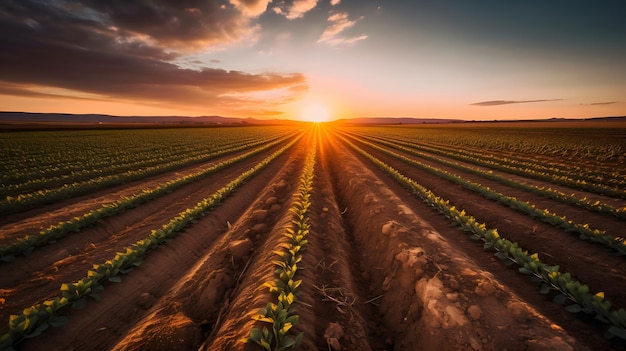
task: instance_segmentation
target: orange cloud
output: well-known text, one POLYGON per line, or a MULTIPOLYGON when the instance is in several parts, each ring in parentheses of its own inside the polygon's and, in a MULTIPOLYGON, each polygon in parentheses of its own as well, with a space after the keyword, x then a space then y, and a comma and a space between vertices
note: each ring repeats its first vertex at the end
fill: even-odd
POLYGON ((264 13, 267 9, 268 5, 273 1, 271 0, 230 0, 231 4, 232 4, 244 14, 248 16, 255 17, 259 16, 264 13))
POLYGON ((294 19, 302 17, 306 13, 314 8, 317 4, 319 0, 295 0, 292 5, 289 9, 285 17, 289 19, 294 19))

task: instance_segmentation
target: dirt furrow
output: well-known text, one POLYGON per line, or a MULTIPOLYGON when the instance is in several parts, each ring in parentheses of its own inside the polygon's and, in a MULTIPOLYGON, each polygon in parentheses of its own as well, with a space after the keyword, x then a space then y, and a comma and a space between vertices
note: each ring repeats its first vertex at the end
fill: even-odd
POLYGON ((141 266, 124 276, 121 284, 109 283, 101 294, 102 301, 88 303, 84 311, 68 310, 69 324, 50 333, 28 341, 23 346, 24 350, 38 350, 43 343, 50 344, 50 350, 64 350, 70 348, 75 350, 106 349, 112 348, 164 350, 197 348, 205 336, 224 320, 222 308, 229 305, 228 298, 232 290, 237 288, 243 275, 254 267, 249 260, 259 248, 278 217, 285 211, 286 203, 293 191, 293 182, 302 152, 306 145, 304 139, 273 162, 264 170, 245 184, 229 198, 190 227, 186 228, 170 243, 161 246, 144 260, 141 266))
POLYGON ((1 296, 4 300, 0 314, 0 319, 8 319, 9 314, 18 312, 22 309, 52 296, 56 296, 61 283, 74 281, 84 276, 93 264, 102 262, 114 256, 116 252, 149 234, 151 229, 157 229, 184 210, 195 205, 200 200, 210 195, 272 152, 269 150, 254 156, 250 159, 227 168, 209 177, 187 185, 171 193, 116 216, 105 219, 99 224, 64 238, 52 245, 39 248, 26 257, 20 257, 11 262, 2 264, 6 272, 0 279, 1 296), (25 296, 24 291, 30 292, 25 296))
POLYGON ((26 211, 6 216, 0 216, 0 245, 4 245, 24 235, 33 235, 50 226, 68 220, 92 210, 99 208, 103 204, 112 202, 137 193, 145 189, 150 189, 180 177, 201 171, 221 162, 250 151, 249 149, 218 157, 192 166, 187 166, 155 176, 150 176, 139 180, 133 181, 62 201, 49 205, 39 207, 26 211))
MULTIPOLYGON (((193 224, 183 229, 173 240, 154 249, 137 268, 121 276, 122 283, 106 282, 100 301, 88 300, 83 310, 63 309, 61 315, 69 318, 67 324, 20 343, 20 350, 219 350, 257 351, 260 347, 240 341, 254 329, 270 325, 251 318, 276 297, 263 283, 275 280, 276 261, 286 239, 285 234, 295 215, 291 208, 298 196, 300 179, 313 151, 317 152, 307 214, 310 226, 294 280, 302 280, 295 302, 299 321, 288 334, 304 334, 301 350, 565 350, 626 350, 626 344, 616 337, 609 341, 603 339, 604 326, 567 311, 551 300, 554 294, 539 295, 538 286, 514 267, 509 267, 456 227, 343 141, 338 135, 353 134, 348 128, 314 124, 292 147, 193 224)), ((58 295, 60 284, 84 276, 92 264, 102 261, 217 190, 280 146, 216 173, 211 176, 60 240, 12 263, 0 265, 0 317, 6 322, 9 315, 46 297, 58 295)), ((626 302, 626 261, 549 225, 533 219, 355 141, 355 144, 431 190, 532 252, 538 252, 541 259, 573 273, 594 291, 605 291, 605 298, 619 305, 626 302)), ((509 195, 539 201, 537 197, 428 161, 434 166, 456 173, 509 195)), ((140 183, 91 194, 98 199, 117 197, 122 191, 135 191, 140 183)), ((48 210, 62 216, 61 207, 50 206, 30 214, 35 222, 48 210)), ((86 197, 76 205, 96 206, 86 197)))
MULTIPOLYGON (((562 185, 540 180, 530 177, 526 177, 482 166, 441 155, 422 150, 417 150, 430 155, 444 161, 457 163, 463 166, 477 169, 521 183, 542 187, 554 189, 568 195, 572 194, 579 198, 586 198, 592 202, 600 201, 616 208, 621 208, 626 207, 626 199, 616 198, 575 189, 562 185)), ((441 163, 425 160, 420 158, 420 161, 439 168, 445 168, 441 163)), ((401 153, 409 157, 417 158, 417 156, 407 154, 399 150, 393 149, 394 152, 401 153)), ((349 135, 362 136, 362 133, 346 133, 349 135)), ((451 168, 449 170, 453 173, 462 171, 451 168)), ((550 161, 546 161, 546 164, 550 164, 550 161)), ((592 212, 586 212, 587 215, 592 212)), ((561 162, 560 159, 555 161, 561 162)))
MULTIPOLYGON (((554 165, 561 169, 566 168, 565 164, 585 169, 594 168, 602 172, 610 174, 620 167, 620 163, 615 160, 599 160, 583 157, 575 157, 572 155, 545 154, 528 152, 524 153, 519 151, 510 151, 505 149, 497 150, 486 150, 483 148, 465 145, 457 148, 477 154, 482 154, 487 152, 487 156, 501 159, 506 158, 519 162, 531 162, 542 163, 545 165, 554 165)), ((450 150, 448 149, 452 146, 435 142, 424 142, 423 145, 450 150)), ((600 138, 605 138, 616 139, 620 136, 608 136, 605 134, 600 138)), ((584 137, 589 138, 591 133, 587 130, 584 137)), ((517 135, 521 131, 516 131, 517 135)))
POLYGON ((358 253, 351 239, 353 235, 344 223, 333 185, 334 179, 330 169, 330 159, 334 157, 329 149, 326 141, 327 135, 321 135, 318 144, 319 153, 317 160, 310 213, 311 231, 308 237, 309 245, 303 263, 304 271, 311 272, 312 278, 306 281, 306 291, 313 295, 314 305, 305 316, 314 317, 315 333, 314 339, 318 350, 325 350, 339 346, 346 350, 386 350, 391 340, 385 327, 379 323, 376 308, 376 297, 370 295, 368 273, 362 271, 358 253))
POLYGON ((365 150, 434 192, 438 196, 450 201, 452 205, 465 210, 476 218, 479 222, 484 223, 490 228, 497 228, 503 237, 518 243, 522 247, 530 252, 537 252, 544 261, 552 265, 559 265, 562 272, 570 272, 578 279, 589 286, 593 292, 604 291, 608 300, 619 306, 626 306, 626 282, 622 278, 626 273, 626 260, 622 257, 614 255, 603 246, 586 242, 573 235, 551 225, 531 218, 508 207, 487 199, 458 185, 416 168, 373 149, 362 145, 365 150))
MULTIPOLYGON (((626 233, 624 230, 625 222, 613 216, 590 211, 575 205, 543 197, 539 195, 500 183, 462 170, 416 156, 404 151, 393 149, 385 145, 378 145, 381 147, 408 158, 438 169, 445 171, 469 181, 479 184, 490 189, 521 201, 528 202, 541 209, 546 209, 561 216, 565 215, 567 219, 579 224, 588 224, 593 228, 605 231, 609 235, 616 237, 623 237, 626 233)), ((590 196, 598 201, 609 203, 617 203, 611 200, 618 200, 619 204, 618 208, 626 205, 625 201, 597 195, 588 194, 580 197, 590 196)), ((533 180, 528 178, 516 177, 516 181, 528 184, 536 184, 533 180)), ((569 194, 575 190, 569 189, 563 189, 564 193, 569 194)), ((446 160, 444 156, 432 155, 433 156, 446 160)), ((504 175, 505 178, 514 179, 509 175, 504 175)), ((466 166, 473 167, 466 164, 466 166)))
POLYGON ((382 322, 393 334, 391 341, 394 349, 407 350, 417 346, 427 350, 534 349, 586 349, 569 335, 503 285, 490 273, 479 267, 474 260, 452 245, 435 229, 394 192, 373 170, 371 165, 364 163, 335 138, 328 138, 333 148, 332 168, 334 173, 342 176, 336 178, 340 202, 346 206, 346 218, 354 233, 355 243, 362 254, 361 261, 370 275, 370 292, 375 296, 381 295, 379 312, 382 322))

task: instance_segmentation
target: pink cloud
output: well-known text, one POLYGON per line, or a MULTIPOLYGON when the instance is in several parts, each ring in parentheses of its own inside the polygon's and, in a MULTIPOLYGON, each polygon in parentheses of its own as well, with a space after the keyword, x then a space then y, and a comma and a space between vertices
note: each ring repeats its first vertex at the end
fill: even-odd
POLYGON ((318 0, 295 0, 293 3, 286 16, 286 18, 290 19, 294 19, 299 18, 305 16, 303 15, 317 6, 318 0))
POLYGON ((350 44, 366 39, 368 35, 362 35, 354 37, 342 37, 338 35, 349 28, 353 27, 362 17, 356 20, 350 20, 348 14, 345 12, 338 12, 330 15, 328 19, 329 25, 318 40, 318 43, 327 43, 331 45, 350 44))

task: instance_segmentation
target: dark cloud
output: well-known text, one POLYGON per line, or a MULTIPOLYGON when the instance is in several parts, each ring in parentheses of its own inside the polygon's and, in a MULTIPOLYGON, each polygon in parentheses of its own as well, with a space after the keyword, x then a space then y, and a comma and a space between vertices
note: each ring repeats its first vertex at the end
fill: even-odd
POLYGON ((494 106, 510 104, 529 103, 545 102, 554 101, 560 101, 564 99, 540 99, 538 100, 495 100, 479 102, 473 103, 469 105, 476 106, 494 106))
POLYGON ((616 101, 612 101, 608 102, 596 102, 588 104, 588 105, 592 106, 603 105, 608 105, 615 104, 618 102, 616 101))
POLYGON ((204 104, 218 103, 225 105, 242 103, 242 94, 254 92, 306 86, 304 75, 274 73, 254 74, 210 68, 184 69, 171 62, 193 49, 237 41, 251 31, 248 17, 225 1, 175 0, 132 1, 118 0, 101 1, 51 0, 47 1, 5 0, 0 3, 0 93, 23 96, 40 94, 32 91, 33 86, 56 87, 94 94, 113 99, 131 101, 137 99, 153 103, 204 104))
POLYGON ((96 12, 103 22, 110 26, 114 26, 130 34, 135 34, 148 37, 157 44, 180 48, 199 47, 237 40, 251 30, 248 24, 248 18, 244 16, 226 1, 186 0, 182 1, 170 0, 109 0, 105 1, 95 0, 84 0, 79 6, 83 7, 86 13, 96 12))

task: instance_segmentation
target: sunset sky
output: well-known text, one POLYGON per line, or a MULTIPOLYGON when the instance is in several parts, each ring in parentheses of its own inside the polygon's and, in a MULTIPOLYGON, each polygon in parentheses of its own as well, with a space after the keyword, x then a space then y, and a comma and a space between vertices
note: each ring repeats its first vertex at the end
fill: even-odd
POLYGON ((382 0, 223 0, 211 1, 189 0, 1 0, 0 5, 0 111, 95 113, 119 115, 216 115, 240 117, 302 119, 304 111, 328 111, 333 119, 372 116, 477 119, 500 119, 615 116, 626 113, 626 1, 532 0, 523 1, 481 0, 411 0, 404 1, 382 0))

